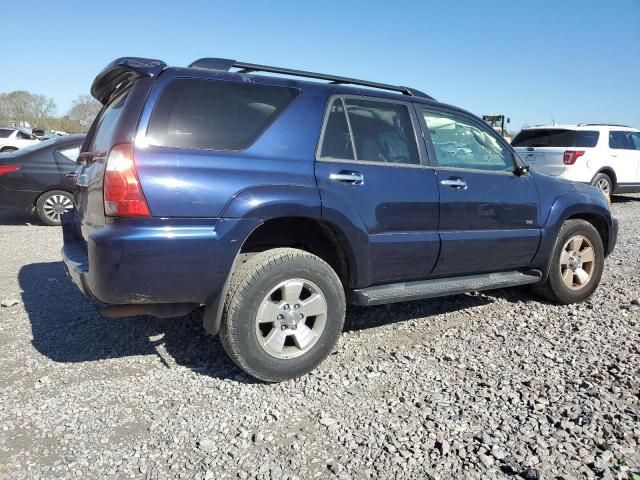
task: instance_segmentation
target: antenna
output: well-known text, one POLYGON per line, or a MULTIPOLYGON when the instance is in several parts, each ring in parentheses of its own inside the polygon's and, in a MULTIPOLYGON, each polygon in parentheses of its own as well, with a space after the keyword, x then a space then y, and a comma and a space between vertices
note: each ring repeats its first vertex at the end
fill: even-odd
POLYGON ((553 124, 553 126, 557 126, 557 124, 553 116, 553 114, 550 114, 553 124))

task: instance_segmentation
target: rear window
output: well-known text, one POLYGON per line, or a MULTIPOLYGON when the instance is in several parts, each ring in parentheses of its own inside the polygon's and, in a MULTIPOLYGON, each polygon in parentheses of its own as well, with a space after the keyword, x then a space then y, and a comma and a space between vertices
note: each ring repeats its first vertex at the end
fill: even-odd
POLYGON ((112 100, 102 112, 97 121, 98 123, 89 147, 89 151, 102 152, 107 152, 113 147, 111 143, 116 126, 121 115, 124 110, 124 106, 130 90, 126 90, 112 100))
POLYGON ((0 138, 8 138, 14 131, 15 130, 5 129, 0 129, 0 138))
POLYGON ((588 148, 595 147, 599 138, 599 132, 595 131, 558 129, 531 129, 527 130, 523 130, 512 140, 511 145, 515 147, 579 147, 588 148))
POLYGON ((297 90, 284 87, 195 79, 176 79, 165 88, 152 113, 147 134, 149 143, 156 146, 216 150, 243 150, 249 147, 298 94, 297 90))

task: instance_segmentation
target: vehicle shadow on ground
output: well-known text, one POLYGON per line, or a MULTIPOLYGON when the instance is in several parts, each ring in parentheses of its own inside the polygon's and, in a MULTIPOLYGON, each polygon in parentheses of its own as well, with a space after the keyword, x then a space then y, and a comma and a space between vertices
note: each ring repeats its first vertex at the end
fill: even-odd
POLYGON ((159 319, 149 316, 109 319, 102 317, 93 304, 81 294, 66 275, 62 262, 28 264, 19 271, 19 283, 22 290, 22 299, 32 327, 33 345, 40 353, 57 362, 72 363, 146 355, 158 355, 161 362, 168 366, 173 363, 190 368, 202 374, 219 378, 232 378, 237 381, 252 382, 250 378, 242 373, 226 356, 217 337, 212 337, 205 332, 198 315, 166 319, 159 319))
POLYGON ((19 225, 34 224, 38 225, 38 221, 36 217, 23 214, 9 210, 0 210, 0 226, 19 225))
POLYGON ((626 196, 618 195, 613 195, 612 198, 612 203, 615 204, 629 203, 640 202, 640 196, 632 196, 624 195, 626 196))
MULTIPOLYGON (((170 367, 173 362, 202 374, 217 378, 228 378, 247 383, 255 382, 228 359, 217 337, 213 337, 205 332, 198 314, 163 320, 147 316, 112 319, 103 318, 93 304, 82 295, 67 277, 62 262, 28 264, 18 272, 24 307, 31 323, 34 347, 42 354, 56 362, 71 363, 145 355, 157 355, 162 363, 170 367)), ((506 297, 513 301, 528 300, 526 291, 512 290, 497 290, 489 295, 469 294, 369 308, 349 308, 344 329, 350 331, 360 330, 452 312, 492 303, 495 296, 506 297)))

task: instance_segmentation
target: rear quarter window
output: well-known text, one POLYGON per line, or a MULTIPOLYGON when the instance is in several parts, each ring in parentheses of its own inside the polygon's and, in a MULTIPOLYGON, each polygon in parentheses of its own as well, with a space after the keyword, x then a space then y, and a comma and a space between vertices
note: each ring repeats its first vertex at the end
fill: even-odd
POLYGON ((163 91, 152 113, 147 134, 149 143, 156 146, 180 148, 215 150, 243 150, 249 147, 293 100, 299 94, 298 90, 284 87, 198 79, 178 79, 172 81, 163 91))

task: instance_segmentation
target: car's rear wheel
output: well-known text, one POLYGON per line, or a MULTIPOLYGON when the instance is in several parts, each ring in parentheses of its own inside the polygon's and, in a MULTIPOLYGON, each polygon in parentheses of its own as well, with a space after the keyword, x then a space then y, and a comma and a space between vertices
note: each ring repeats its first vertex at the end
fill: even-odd
POLYGON ((224 316, 219 335, 225 351, 238 366, 253 377, 269 382, 274 382, 301 376, 316 368, 332 351, 342 331, 345 311, 345 295, 340 279, 331 267, 320 258, 305 251, 289 248, 279 248, 255 254, 233 274, 225 305, 224 316))
POLYGON ((534 290, 542 296, 552 301, 563 304, 569 304, 579 302, 589 297, 596 289, 600 281, 604 265, 604 250, 602 240, 598 232, 591 223, 579 219, 565 221, 559 233, 551 261, 547 280, 544 284, 535 286, 534 290))
POLYGON ((599 173, 594 177, 592 181, 592 185, 600 190, 604 193, 610 198, 613 192, 613 183, 611 179, 608 175, 603 173, 599 173))
POLYGON ((63 214, 69 211, 73 208, 73 198, 71 194, 65 191, 58 190, 54 190, 43 193, 38 199, 36 205, 36 212, 41 221, 47 225, 54 226, 59 226, 61 223, 61 218, 63 214))

